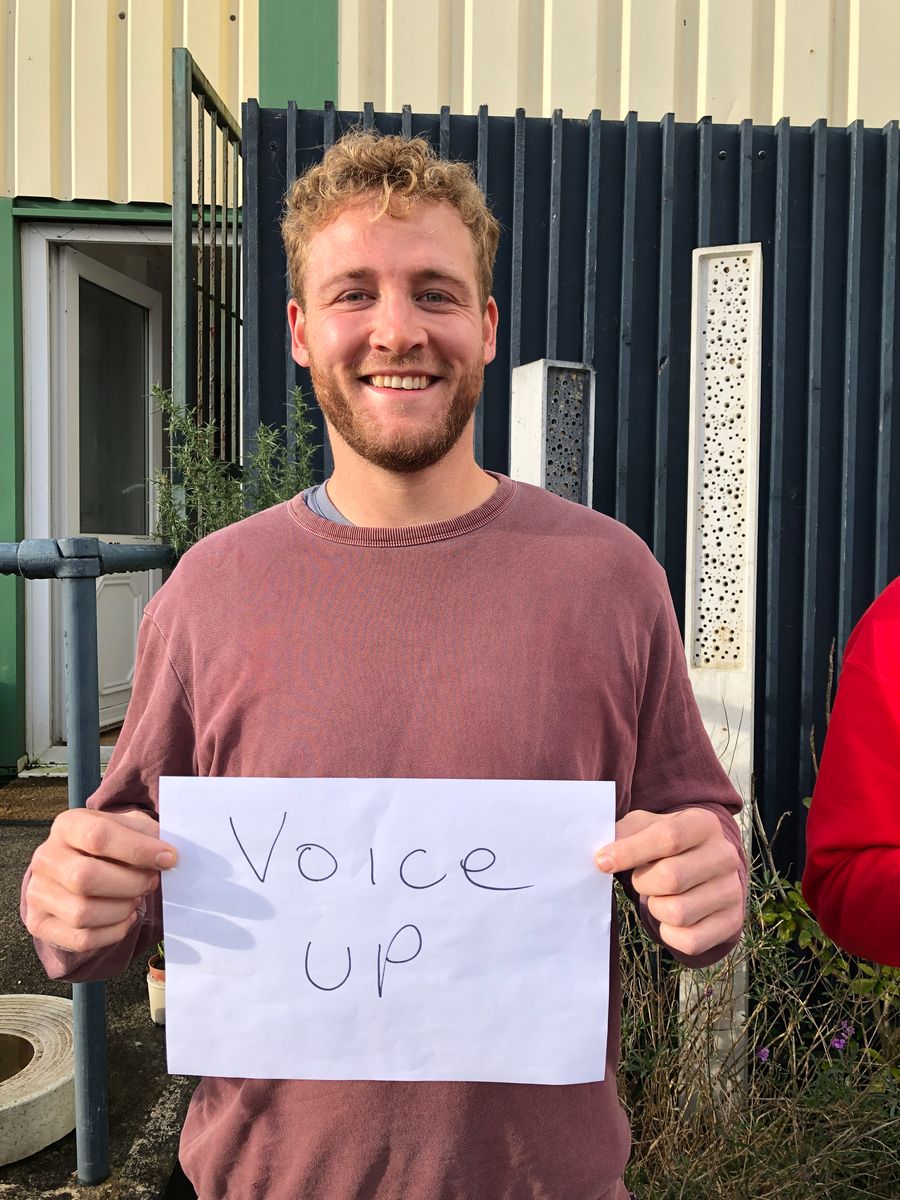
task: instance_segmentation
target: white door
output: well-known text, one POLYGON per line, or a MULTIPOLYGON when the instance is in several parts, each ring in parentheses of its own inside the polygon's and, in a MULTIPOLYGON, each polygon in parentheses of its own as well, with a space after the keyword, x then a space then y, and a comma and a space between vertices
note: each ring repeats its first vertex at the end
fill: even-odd
MULTIPOLYGON (((59 477, 64 483, 65 532, 70 535, 95 535, 105 541, 124 543, 153 542, 155 498, 152 477, 161 466, 161 419, 151 391, 161 376, 162 334, 162 295, 71 247, 63 247, 60 259, 60 289, 63 302, 60 337, 62 462, 59 477)), ((160 571, 103 575, 97 582, 100 728, 119 725, 129 702, 138 628, 145 605, 160 581, 160 571)), ((55 687, 55 725, 66 737, 63 687, 55 687)), ((62 646, 58 635, 56 680, 63 681, 62 646)))

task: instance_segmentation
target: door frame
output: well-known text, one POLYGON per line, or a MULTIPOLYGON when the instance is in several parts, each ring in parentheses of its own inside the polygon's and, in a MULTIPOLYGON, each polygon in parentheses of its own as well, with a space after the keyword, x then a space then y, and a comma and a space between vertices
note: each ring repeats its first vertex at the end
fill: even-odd
MULTIPOLYGON (((23 222, 21 229, 24 441, 24 529, 26 539, 59 536, 57 523, 65 511, 58 473, 59 432, 54 426, 53 396, 59 396, 62 340, 57 247, 95 243, 118 244, 171 245, 171 227, 98 224, 72 224, 68 222, 23 222)), ((54 623, 51 580, 33 580, 26 591, 25 681, 26 687, 26 752, 29 761, 65 758, 53 749, 53 702, 55 687, 53 668, 54 623)), ((167 350, 164 332, 163 353, 167 350)))
MULTIPOLYGON (((148 319, 147 374, 151 386, 162 378, 162 293, 89 256, 67 242, 57 250, 60 303, 58 312, 67 314, 61 323, 58 361, 60 386, 56 399, 59 421, 56 454, 59 503, 56 513, 56 528, 69 534, 83 534, 80 524, 81 477, 80 448, 81 399, 80 390, 80 279, 85 279, 135 304, 145 311, 148 319)), ((146 533, 138 535, 112 531, 100 536, 122 544, 152 543, 157 489, 153 474, 162 469, 162 417, 159 409, 148 415, 145 471, 147 480, 146 533)), ((100 730, 120 724, 124 711, 122 699, 104 715, 104 694, 112 683, 100 673, 100 730)), ((126 587, 133 596, 135 584, 131 573, 100 576, 97 583, 99 624, 101 591, 126 587)), ((62 731, 64 741, 67 737, 65 698, 58 685, 59 673, 57 668, 52 713, 52 730, 62 731)), ((57 662, 61 660, 63 648, 60 606, 57 602, 54 614, 57 662)), ((162 571, 153 570, 137 573, 146 577, 150 597, 162 584, 162 571)), ((117 693, 130 688, 134 662, 132 654, 128 677, 117 682, 117 693)))
MULTIPOLYGON (((162 298, 160 293, 91 258, 68 243, 59 248, 59 275, 61 295, 67 312, 78 305, 78 278, 84 278, 148 310, 151 323, 155 323, 161 334, 162 298)), ((62 435, 57 441, 57 450, 61 451, 57 463, 57 478, 61 480, 59 510, 55 513, 58 526, 76 527, 80 507, 80 394, 76 403, 70 403, 70 384, 58 393, 65 398, 62 435)), ((63 369, 59 383, 63 383, 63 373, 70 381, 78 377, 79 345, 68 322, 61 322, 58 363, 63 369)), ((161 469, 162 420, 158 412, 150 423, 148 431, 147 457, 150 464, 158 462, 161 469)), ((162 341, 150 336, 147 343, 150 379, 159 379, 162 365, 162 341)), ((148 487, 148 531, 152 526, 157 487, 151 475, 148 487)), ((140 543, 154 540, 151 535, 127 535, 116 533, 108 535, 120 543, 140 543)))

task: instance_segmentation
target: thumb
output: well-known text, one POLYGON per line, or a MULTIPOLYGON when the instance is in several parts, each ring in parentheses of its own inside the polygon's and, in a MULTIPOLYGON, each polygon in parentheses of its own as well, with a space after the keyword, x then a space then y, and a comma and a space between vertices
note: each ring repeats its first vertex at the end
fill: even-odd
POLYGON ((158 818, 141 808, 123 812, 104 812, 104 815, 113 820, 120 825, 139 834, 159 840, 161 849, 167 849, 172 851, 174 857, 173 862, 178 856, 174 846, 160 839, 158 818))
POLYGON ((650 827, 660 820, 660 815, 641 809, 634 809, 625 814, 626 815, 616 822, 615 831, 615 840, 617 841, 641 832, 650 827))
POLYGON ((104 810, 98 810, 105 816, 126 828, 133 830, 146 836, 159 837, 159 821, 144 809, 136 809, 122 812, 111 812, 104 810))
POLYGON ((605 872, 623 870, 623 864, 619 862, 620 855, 616 849, 616 843, 620 843, 626 839, 640 834, 660 820, 660 815, 637 809, 630 811, 617 821, 615 827, 615 841, 600 848, 595 856, 598 867, 605 872))

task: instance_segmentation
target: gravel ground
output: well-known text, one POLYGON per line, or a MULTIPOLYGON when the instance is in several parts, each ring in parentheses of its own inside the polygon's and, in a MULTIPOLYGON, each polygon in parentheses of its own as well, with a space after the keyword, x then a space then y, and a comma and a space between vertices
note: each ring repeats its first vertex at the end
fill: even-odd
MULTIPOLYGON (((25 1160, 0 1168, 0 1200, 188 1200, 195 1194, 176 1168, 178 1135, 195 1081, 166 1074, 164 1032, 149 1020, 144 964, 135 962, 107 987, 110 1153, 112 1172, 107 1182, 94 1188, 77 1184, 74 1133, 25 1160)), ((69 985, 48 981, 19 918, 19 885, 34 848, 46 837, 53 817, 66 806, 65 781, 28 778, 0 786, 0 987, 1 994, 39 994, 71 996, 69 985)))

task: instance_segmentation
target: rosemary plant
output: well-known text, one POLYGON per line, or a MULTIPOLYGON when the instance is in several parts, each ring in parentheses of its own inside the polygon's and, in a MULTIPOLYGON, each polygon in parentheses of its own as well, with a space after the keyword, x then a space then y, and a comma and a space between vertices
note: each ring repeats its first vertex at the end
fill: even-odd
POLYGON ((286 500, 312 484, 311 458, 314 448, 309 439, 313 427, 307 417, 307 406, 300 389, 295 389, 287 426, 280 428, 260 424, 254 443, 241 466, 221 459, 215 454, 216 422, 198 423, 191 411, 177 404, 169 391, 157 388, 153 393, 160 408, 170 447, 170 470, 155 473, 158 514, 156 536, 168 541, 179 556, 201 538, 242 518, 286 500))

